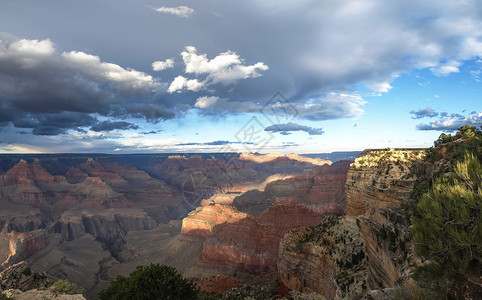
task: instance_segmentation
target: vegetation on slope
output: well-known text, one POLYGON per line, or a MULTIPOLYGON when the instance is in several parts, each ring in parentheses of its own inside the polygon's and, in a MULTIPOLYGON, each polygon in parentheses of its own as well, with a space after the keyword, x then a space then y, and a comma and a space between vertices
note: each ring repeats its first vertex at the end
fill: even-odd
POLYGON ((470 283, 470 277, 477 277, 481 275, 482 249, 482 218, 481 214, 482 198, 482 149, 481 142, 482 132, 471 126, 464 126, 454 136, 442 134, 436 142, 429 159, 435 164, 439 164, 440 170, 433 180, 432 187, 422 195, 415 209, 412 219, 412 231, 414 238, 416 252, 425 262, 416 268, 415 277, 420 285, 429 296, 441 299, 448 298, 461 298, 465 295, 473 293, 470 283))
POLYGON ((137 299, 141 300, 164 299, 178 300, 191 299, 216 299, 217 295, 213 293, 208 293, 202 292, 196 284, 180 275, 175 268, 169 266, 156 264, 152 264, 148 266, 138 266, 128 277, 118 276, 107 289, 99 292, 99 300, 127 299, 132 300, 137 299))

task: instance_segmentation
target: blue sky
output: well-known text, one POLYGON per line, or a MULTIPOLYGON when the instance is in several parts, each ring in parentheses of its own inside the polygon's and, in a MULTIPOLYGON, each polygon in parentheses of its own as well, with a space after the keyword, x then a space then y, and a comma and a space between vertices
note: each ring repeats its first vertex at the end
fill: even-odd
POLYGON ((216 1, 88 0, 80 2, 55 0, 47 1, 0 1, 0 153, 35 152, 93 152, 116 153, 161 152, 220 152, 231 151, 309 153, 392 147, 429 147, 442 132, 452 132, 464 124, 482 126, 481 94, 482 66, 482 2, 469 0, 451 1, 426 0, 422 1, 345 0, 341 1, 216 1))

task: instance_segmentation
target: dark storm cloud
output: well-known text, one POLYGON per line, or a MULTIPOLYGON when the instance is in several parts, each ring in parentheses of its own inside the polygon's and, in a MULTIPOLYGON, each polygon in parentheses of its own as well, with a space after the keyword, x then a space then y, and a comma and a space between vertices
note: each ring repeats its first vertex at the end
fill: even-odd
MULTIPOLYGON (((107 116, 112 113, 113 109, 131 99, 144 96, 148 100, 156 90, 161 88, 162 84, 155 80, 150 75, 131 69, 125 69, 117 65, 101 62, 98 57, 81 52, 70 52, 58 53, 50 40, 37 40, 17 39, 5 34, 0 34, 0 124, 6 125, 10 123, 19 128, 31 128, 34 135, 51 135, 62 134, 71 129, 75 130, 93 125, 97 120, 92 114, 107 116)), ((172 118, 172 114, 165 112, 161 114, 159 109, 152 107, 144 110, 134 107, 131 114, 137 117, 144 117, 150 120, 168 117, 172 118)), ((127 107, 128 111, 132 108, 127 107)))
POLYGON ((310 135, 321 135, 325 132, 320 128, 315 128, 298 124, 291 122, 283 124, 276 124, 269 126, 263 130, 275 133, 273 132, 278 132, 282 134, 283 135, 287 135, 291 133, 293 131, 302 131, 307 133, 310 135))
POLYGON ((208 142, 204 144, 206 145, 223 145, 230 144, 230 142, 228 141, 218 140, 219 141, 208 142))
POLYGON ((32 128, 32 133, 35 135, 54 135, 63 134, 71 129, 79 131, 84 127, 88 127, 97 122, 97 119, 86 113, 70 112, 64 112, 57 113, 43 114, 24 114, 21 116, 17 116, 12 122, 13 125, 18 128, 32 128))
POLYGON ((103 131, 122 130, 134 129, 138 129, 138 126, 128 122, 122 121, 117 121, 113 122, 109 121, 103 121, 93 125, 90 129, 93 131, 99 132, 103 131))
POLYGON ((137 103, 124 108, 124 116, 126 115, 135 118, 145 118, 147 122, 154 123, 158 123, 161 121, 171 119, 175 117, 175 115, 172 111, 168 111, 165 107, 159 105, 151 104, 147 104, 137 103))
POLYGON ((428 107, 427 108, 418 110, 419 111, 415 111, 413 110, 409 113, 415 115, 411 118, 414 119, 419 119, 427 117, 429 118, 433 118, 438 116, 440 114, 432 109, 433 108, 428 107))
POLYGON ((152 134, 156 134, 162 132, 162 130, 150 130, 152 131, 141 132, 141 134, 147 135, 152 134))

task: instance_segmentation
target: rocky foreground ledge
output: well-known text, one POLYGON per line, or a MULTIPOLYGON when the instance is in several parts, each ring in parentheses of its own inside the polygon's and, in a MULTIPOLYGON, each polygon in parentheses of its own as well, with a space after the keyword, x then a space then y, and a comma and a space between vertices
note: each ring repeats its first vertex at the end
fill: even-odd
POLYGON ((9 267, 0 273, 0 293, 10 298, 18 300, 44 299, 61 300, 86 300, 81 294, 70 295, 59 292, 52 286, 54 282, 45 273, 33 272, 31 270, 25 261, 20 262, 9 267))

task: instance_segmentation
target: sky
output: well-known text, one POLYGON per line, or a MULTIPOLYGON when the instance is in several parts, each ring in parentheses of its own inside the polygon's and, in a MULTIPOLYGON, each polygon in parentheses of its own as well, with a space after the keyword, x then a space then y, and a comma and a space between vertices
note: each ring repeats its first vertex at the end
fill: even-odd
POLYGON ((482 123, 482 2, 475 0, 392 0, 339 0, 256 1, 184 0, 162 1, 92 0, 76 1, 0 0, 0 153, 61 153, 252 152, 313 153, 360 150, 371 148, 411 148, 430 147, 441 133, 451 133, 465 124, 480 127, 482 123))

